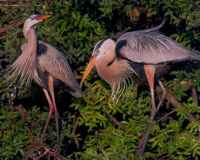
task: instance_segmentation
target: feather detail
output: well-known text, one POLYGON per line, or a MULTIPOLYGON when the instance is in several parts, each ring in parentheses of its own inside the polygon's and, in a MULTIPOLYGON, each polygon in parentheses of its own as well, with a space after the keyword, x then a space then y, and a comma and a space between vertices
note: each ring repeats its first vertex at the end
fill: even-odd
POLYGON ((12 83, 19 81, 21 85, 29 86, 34 78, 37 82, 39 82, 41 81, 38 75, 37 70, 37 47, 37 37, 34 29, 33 28, 29 28, 29 29, 26 34, 27 35, 24 35, 27 41, 26 43, 21 46, 22 53, 21 54, 15 61, 11 66, 8 73, 9 73, 8 80, 13 82, 12 83))
POLYGON ((8 80, 13 82, 20 81, 21 85, 29 86, 32 80, 33 80, 35 67, 36 65, 35 55, 31 54, 21 54, 17 59, 11 66, 9 70, 9 73, 8 80))
POLYGON ((120 76, 118 76, 122 78, 117 79, 113 79, 112 82, 109 83, 112 89, 112 93, 111 96, 114 102, 115 101, 117 104, 118 102, 118 101, 130 84, 131 85, 133 83, 133 79, 134 71, 130 66, 129 69, 128 68, 127 72, 120 76))

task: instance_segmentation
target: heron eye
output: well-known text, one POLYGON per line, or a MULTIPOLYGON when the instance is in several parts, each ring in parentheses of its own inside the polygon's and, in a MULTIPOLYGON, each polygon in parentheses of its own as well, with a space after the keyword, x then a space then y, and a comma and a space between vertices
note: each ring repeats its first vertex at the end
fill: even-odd
POLYGON ((34 18, 34 16, 30 17, 31 20, 35 19, 34 18))
POLYGON ((32 21, 37 15, 33 15, 29 18, 31 18, 32 21))

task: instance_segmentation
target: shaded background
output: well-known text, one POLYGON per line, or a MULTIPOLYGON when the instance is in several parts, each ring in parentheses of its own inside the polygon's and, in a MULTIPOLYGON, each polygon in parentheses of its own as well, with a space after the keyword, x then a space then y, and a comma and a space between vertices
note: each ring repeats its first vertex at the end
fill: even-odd
MULTIPOLYGON (((39 87, 33 83, 30 88, 26 88, 17 83, 11 85, 6 79, 6 75, 8 67, 20 53, 20 45, 25 41, 22 32, 22 25, 25 19, 34 13, 39 13, 53 16, 47 21, 36 26, 38 38, 55 46, 64 53, 75 73, 77 79, 80 80, 83 69, 88 61, 94 45, 98 41, 121 32, 149 28, 160 24, 164 17, 167 21, 160 31, 190 49, 200 50, 200 1, 194 0, 170 0, 166 1, 156 0, 56 0, 35 0, 31 1, 27 0, 6 0, 0 2, 0 115, 0 159, 5 160, 22 159, 22 157, 33 156, 34 151, 30 147, 35 138, 39 136, 48 113, 47 103, 39 87)), ((84 96, 79 99, 73 98, 65 92, 63 85, 56 89, 56 98, 61 118, 60 122, 62 143, 60 155, 66 160, 76 159, 91 160, 89 159, 106 160, 139 159, 136 153, 136 149, 142 132, 145 128, 149 118, 150 104, 150 98, 147 86, 143 86, 137 87, 137 80, 127 89, 126 93, 120 98, 118 103, 113 102, 110 96, 111 92, 109 86, 99 78, 95 71, 84 85, 84 96)), ((194 93, 199 93, 200 89, 200 70, 196 67, 187 63, 176 65, 176 68, 186 67, 186 70, 175 70, 163 78, 164 83, 179 103, 179 107, 166 101, 156 118, 156 122, 152 127, 151 132, 146 151, 143 158, 148 159, 184 159, 200 159, 200 140, 199 117, 200 107, 194 102, 199 100, 194 93)), ((45 145, 52 147, 54 146, 56 137, 54 121, 52 121, 48 131, 48 135, 45 145)))

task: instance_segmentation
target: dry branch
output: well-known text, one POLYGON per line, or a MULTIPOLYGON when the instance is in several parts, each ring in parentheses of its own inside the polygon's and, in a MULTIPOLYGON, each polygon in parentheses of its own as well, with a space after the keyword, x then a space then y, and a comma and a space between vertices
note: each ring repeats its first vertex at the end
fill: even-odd
MULTIPOLYGON (((142 138, 139 143, 137 152, 139 156, 142 156, 144 153, 146 144, 147 144, 149 137, 151 129, 151 126, 155 123, 154 121, 150 121, 148 125, 147 124, 147 128, 143 134, 142 138)), ((163 120, 163 118, 165 119, 170 115, 175 112, 176 112, 176 108, 179 108, 183 106, 183 104, 177 100, 175 96, 168 90, 170 89, 165 88, 166 92, 166 94, 165 98, 169 104, 170 103, 174 108, 175 109, 165 115, 164 117, 159 120, 159 121, 163 120)), ((192 91, 192 96, 195 103, 198 104, 198 96, 195 88, 192 83, 192 82, 189 81, 188 84, 189 89, 193 90, 192 91)), ((156 87, 156 91, 157 95, 161 95, 162 94, 162 90, 161 87, 156 87)), ((196 120, 196 119, 191 113, 189 116, 189 120, 192 121, 196 120)))
POLYGON ((14 2, 14 4, 27 2, 31 2, 31 0, 0 0, 0 4, 13 4, 14 2))
POLYGON ((104 112, 105 115, 113 125, 117 127, 121 127, 121 123, 114 117, 109 114, 110 113, 104 112))
MULTIPOLYGON (((178 108, 182 106, 183 106, 176 98, 171 92, 171 91, 168 90, 170 89, 165 88, 166 92, 166 97, 165 98, 173 107, 178 108)), ((162 93, 162 89, 160 87, 156 87, 156 91, 157 95, 163 94, 162 93)))

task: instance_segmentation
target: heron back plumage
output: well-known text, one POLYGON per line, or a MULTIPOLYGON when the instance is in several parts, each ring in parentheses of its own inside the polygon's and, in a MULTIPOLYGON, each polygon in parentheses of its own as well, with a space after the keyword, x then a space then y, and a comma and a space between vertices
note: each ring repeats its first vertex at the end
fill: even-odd
POLYGON ((191 51, 188 51, 190 50, 184 48, 170 38, 158 32, 150 32, 137 31, 133 32, 128 32, 121 36, 117 41, 116 48, 117 48, 116 53, 121 54, 119 55, 131 61, 139 63, 153 64, 157 64, 165 62, 176 61, 180 61, 188 59, 191 59, 191 51), (123 41, 123 46, 122 44, 123 41))
POLYGON ((78 97, 78 95, 81 92, 80 87, 78 83, 74 77, 73 73, 66 59, 62 53, 60 52, 54 47, 49 44, 42 41, 39 41, 39 45, 42 46, 44 52, 45 51, 47 52, 43 53, 39 53, 41 54, 37 56, 39 66, 43 73, 44 72, 45 72, 49 74, 55 79, 59 80, 65 83, 67 87, 69 87, 70 90, 75 93, 76 92, 78 97))

